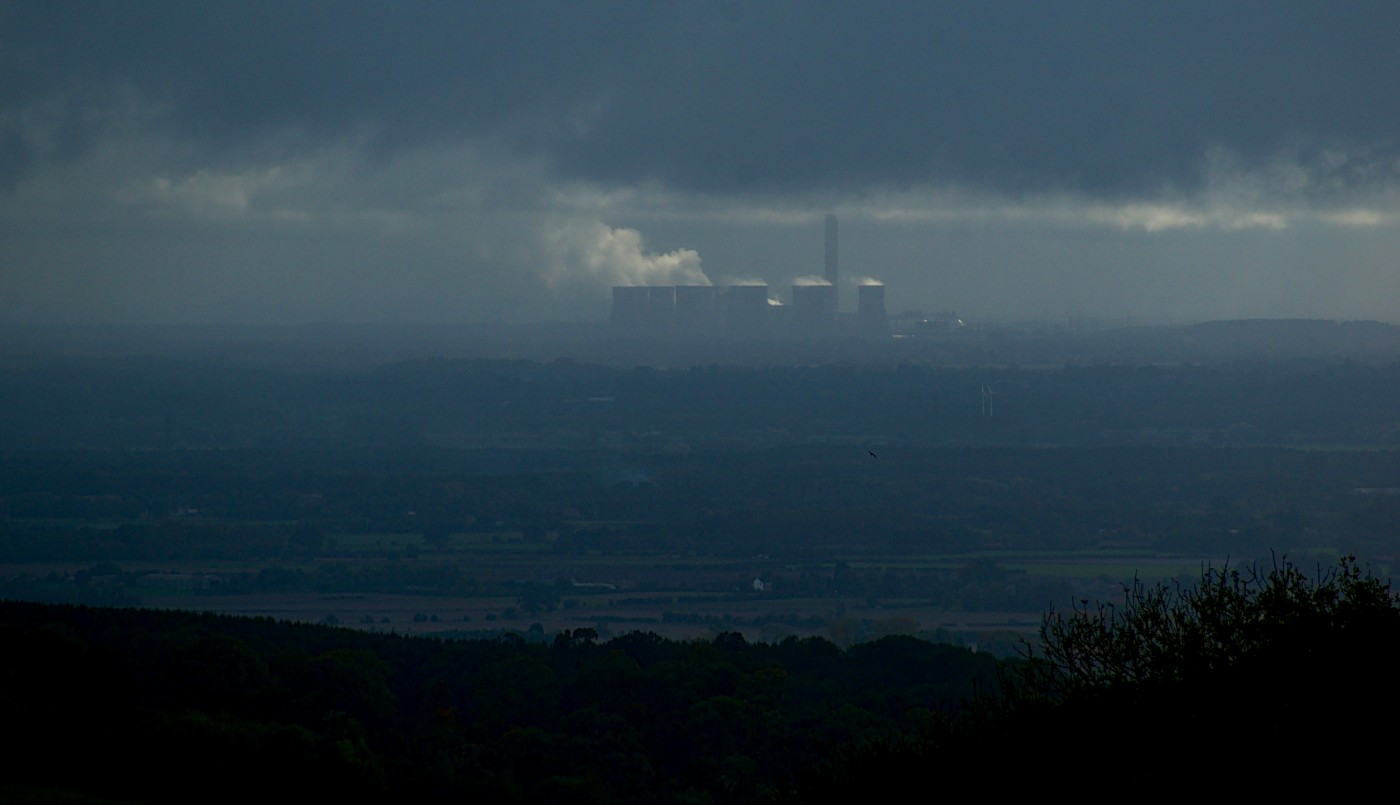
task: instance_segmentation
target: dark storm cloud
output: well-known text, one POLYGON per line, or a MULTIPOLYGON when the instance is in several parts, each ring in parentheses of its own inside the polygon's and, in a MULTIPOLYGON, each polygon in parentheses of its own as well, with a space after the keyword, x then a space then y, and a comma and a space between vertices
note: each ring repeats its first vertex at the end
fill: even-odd
POLYGON ((1000 316, 1396 316, 1400 183, 1400 3, 1168 2, 953 3, 697 2, 19 2, 0 0, 0 321, 221 321, 605 319, 610 285, 760 279, 779 286, 820 270, 823 214, 841 215, 846 269, 887 281, 893 306, 1000 316))
POLYGON ((215 155, 267 137, 286 150, 308 149, 352 131, 380 153, 463 137, 547 160, 564 176, 608 185, 654 181, 679 192, 764 193, 952 184, 1006 192, 1061 190, 1108 196, 1194 191, 1206 180, 1204 162, 1213 151, 1225 151, 1246 171, 1281 155, 1327 175, 1320 193, 1393 180, 1400 127, 1400 4, 1178 2, 1174 3, 556 3, 393 4, 341 1, 321 3, 13 3, 4 5, 0 37, 0 179, 14 182, 42 161, 66 159, 97 137, 106 120, 86 98, 106 87, 125 88, 161 111, 163 125, 215 155))

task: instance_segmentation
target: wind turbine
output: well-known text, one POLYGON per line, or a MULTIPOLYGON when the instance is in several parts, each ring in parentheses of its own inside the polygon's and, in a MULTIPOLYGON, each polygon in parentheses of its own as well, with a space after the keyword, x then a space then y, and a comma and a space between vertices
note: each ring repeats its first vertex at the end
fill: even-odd
POLYGON ((983 417, 994 417, 994 397, 996 393, 994 390, 995 382, 990 384, 984 383, 981 384, 981 406, 983 417))

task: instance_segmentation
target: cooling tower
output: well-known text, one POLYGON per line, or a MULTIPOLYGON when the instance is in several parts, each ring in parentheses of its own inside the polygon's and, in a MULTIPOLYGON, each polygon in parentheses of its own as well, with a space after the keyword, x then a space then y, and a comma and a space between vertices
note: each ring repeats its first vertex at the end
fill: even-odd
POLYGON ((632 335, 640 334, 645 330, 648 318, 649 298, 650 289, 644 286, 614 286, 613 291, 610 325, 616 333, 632 335))
POLYGON ((724 334, 733 338, 758 338, 770 335, 772 318, 768 296, 768 285, 735 285, 724 287, 722 300, 724 334))
POLYGON ((713 337, 719 335, 722 321, 719 301, 720 289, 713 286, 676 286, 675 291, 675 329, 678 334, 699 337, 713 337))
POLYGON ((885 304, 885 285, 865 284, 858 287, 857 321, 861 334, 867 337, 882 337, 888 335, 888 319, 885 304))
POLYGON ((648 288, 647 311, 647 326, 650 333, 658 335, 670 334, 674 323, 675 305, 675 286, 652 286, 648 288))
POLYGON ((838 224, 837 217, 833 214, 828 214, 825 218, 825 245, 824 278, 835 287, 839 282, 838 266, 838 224))
POLYGON ((836 322, 836 286, 827 284, 813 284, 811 285, 793 285, 792 290, 793 310, 792 315, 793 331, 794 335, 804 337, 825 336, 834 333, 836 322))

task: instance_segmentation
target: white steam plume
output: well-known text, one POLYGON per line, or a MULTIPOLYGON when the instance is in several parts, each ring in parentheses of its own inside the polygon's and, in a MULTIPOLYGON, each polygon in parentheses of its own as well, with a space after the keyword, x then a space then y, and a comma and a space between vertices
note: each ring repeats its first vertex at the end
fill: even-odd
POLYGON ((643 239, 637 230, 626 228, 612 228, 600 221, 583 223, 567 223, 547 232, 545 238, 549 262, 544 282, 551 287, 580 282, 597 283, 605 287, 619 285, 712 285, 701 266, 701 258, 695 250, 680 249, 662 254, 645 252, 643 239))
POLYGON ((867 276, 858 276, 852 278, 853 285, 862 286, 880 286, 884 285, 883 281, 867 276))
POLYGON ((812 286, 831 285, 832 283, 823 277, 814 275, 802 276, 795 278, 792 284, 795 286, 812 286))

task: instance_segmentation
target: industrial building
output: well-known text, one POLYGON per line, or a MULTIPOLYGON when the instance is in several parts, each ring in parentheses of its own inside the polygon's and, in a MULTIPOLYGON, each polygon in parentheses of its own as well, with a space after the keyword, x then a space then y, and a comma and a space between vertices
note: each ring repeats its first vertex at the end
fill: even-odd
POLYGON ((722 286, 617 286, 613 288, 611 327, 615 334, 624 337, 675 337, 693 339, 730 338, 739 339, 755 339, 773 337, 781 332, 766 284, 722 286))
POLYGON ((835 337, 887 338, 890 333, 883 285, 866 284, 858 287, 858 307, 854 313, 838 312, 836 286, 824 282, 793 284, 789 304, 782 304, 771 296, 768 284, 753 284, 718 286, 614 286, 610 327, 616 336, 626 338, 660 338, 750 340, 780 338, 815 339, 835 337))
POLYGON ((614 286, 610 327, 617 336, 627 338, 737 339, 744 340, 779 338, 819 339, 841 336, 885 339, 890 334, 883 284, 865 283, 858 286, 857 311, 853 314, 840 312, 837 217, 827 214, 824 226, 824 271, 820 277, 812 277, 793 285, 788 306, 774 299, 767 284, 660 286, 614 286))

